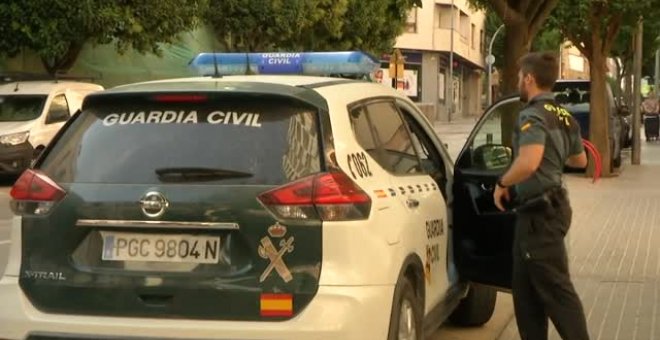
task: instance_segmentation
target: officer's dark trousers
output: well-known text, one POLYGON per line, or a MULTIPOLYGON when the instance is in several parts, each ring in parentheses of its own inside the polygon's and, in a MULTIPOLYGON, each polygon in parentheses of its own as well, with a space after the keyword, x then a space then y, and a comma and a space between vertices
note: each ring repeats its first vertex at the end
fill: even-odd
POLYGON ((572 213, 566 192, 562 190, 550 199, 533 207, 524 209, 519 213, 513 252, 514 257, 512 285, 516 319, 520 335, 523 340, 544 340, 548 338, 548 317, 552 321, 562 338, 566 340, 578 340, 589 339, 586 322, 581 302, 570 279, 566 249, 564 243, 564 237, 570 225, 572 213))

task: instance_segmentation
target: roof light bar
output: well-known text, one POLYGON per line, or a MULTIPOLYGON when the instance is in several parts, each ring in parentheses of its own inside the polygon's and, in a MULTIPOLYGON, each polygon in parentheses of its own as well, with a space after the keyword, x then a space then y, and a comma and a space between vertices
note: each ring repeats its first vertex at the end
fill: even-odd
POLYGON ((380 66, 379 60, 372 56, 363 52, 355 51, 345 52, 319 52, 287 53, 280 52, 274 53, 202 53, 196 56, 189 64, 202 76, 215 75, 216 62, 219 75, 269 74, 328 75, 332 74, 351 75, 364 75, 374 73, 380 66))

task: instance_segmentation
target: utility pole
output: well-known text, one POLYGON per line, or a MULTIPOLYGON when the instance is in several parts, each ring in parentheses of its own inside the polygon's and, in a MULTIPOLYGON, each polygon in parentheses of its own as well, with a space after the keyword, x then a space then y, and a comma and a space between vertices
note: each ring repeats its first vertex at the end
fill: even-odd
POLYGON ((451 122, 453 110, 454 102, 454 84, 453 77, 454 47, 454 37, 455 19, 454 0, 452 0, 451 9, 451 18, 450 41, 449 69, 449 73, 447 77, 448 81, 447 92, 448 92, 447 99, 448 121, 451 122))
POLYGON ((505 27, 502 23, 496 31, 490 41, 487 59, 486 57, 486 62, 488 66, 488 70, 487 79, 488 87, 487 102, 489 108, 492 104, 492 66, 495 62, 495 58, 492 54, 492 50, 493 44, 497 36, 501 30, 501 29, 505 27))
POLYGON ((643 19, 640 17, 635 37, 634 61, 633 92, 634 105, 633 112, 633 134, 632 157, 632 165, 641 165, 641 93, 642 53, 643 43, 643 19))

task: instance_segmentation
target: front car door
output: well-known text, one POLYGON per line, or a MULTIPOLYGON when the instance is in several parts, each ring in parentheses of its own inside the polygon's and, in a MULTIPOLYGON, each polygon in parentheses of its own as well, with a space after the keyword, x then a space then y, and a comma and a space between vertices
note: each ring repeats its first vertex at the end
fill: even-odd
POLYGON ((71 116, 68 101, 64 93, 59 93, 53 97, 45 111, 46 115, 43 121, 43 125, 40 130, 35 132, 34 147, 45 147, 57 133, 71 116))
POLYGON ((510 122, 515 122, 522 105, 517 97, 511 97, 498 102, 487 110, 469 137, 464 148, 457 158, 454 170, 453 199, 453 236, 454 258, 460 274, 463 279, 504 289, 511 289, 513 232, 515 223, 515 215, 511 212, 501 212, 495 207, 493 199, 493 189, 498 178, 504 173, 511 163, 512 158, 511 147, 513 127, 510 122))

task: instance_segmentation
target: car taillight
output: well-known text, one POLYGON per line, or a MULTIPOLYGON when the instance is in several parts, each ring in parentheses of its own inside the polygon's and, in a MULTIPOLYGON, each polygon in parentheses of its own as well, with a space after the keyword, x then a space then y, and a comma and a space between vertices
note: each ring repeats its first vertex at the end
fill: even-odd
POLYGON ((371 207, 371 199, 364 191, 345 174, 341 172, 330 172, 310 176, 264 193, 258 196, 258 200, 279 219, 288 220, 298 220, 319 219, 325 221, 336 221, 359 220, 368 219, 371 207))
POLYGON ((14 213, 22 215, 28 214, 31 215, 44 215, 48 213, 56 203, 65 196, 65 191, 61 188, 53 181, 45 175, 39 172, 32 170, 26 170, 18 179, 10 191, 10 195, 12 199, 11 206, 14 213))

